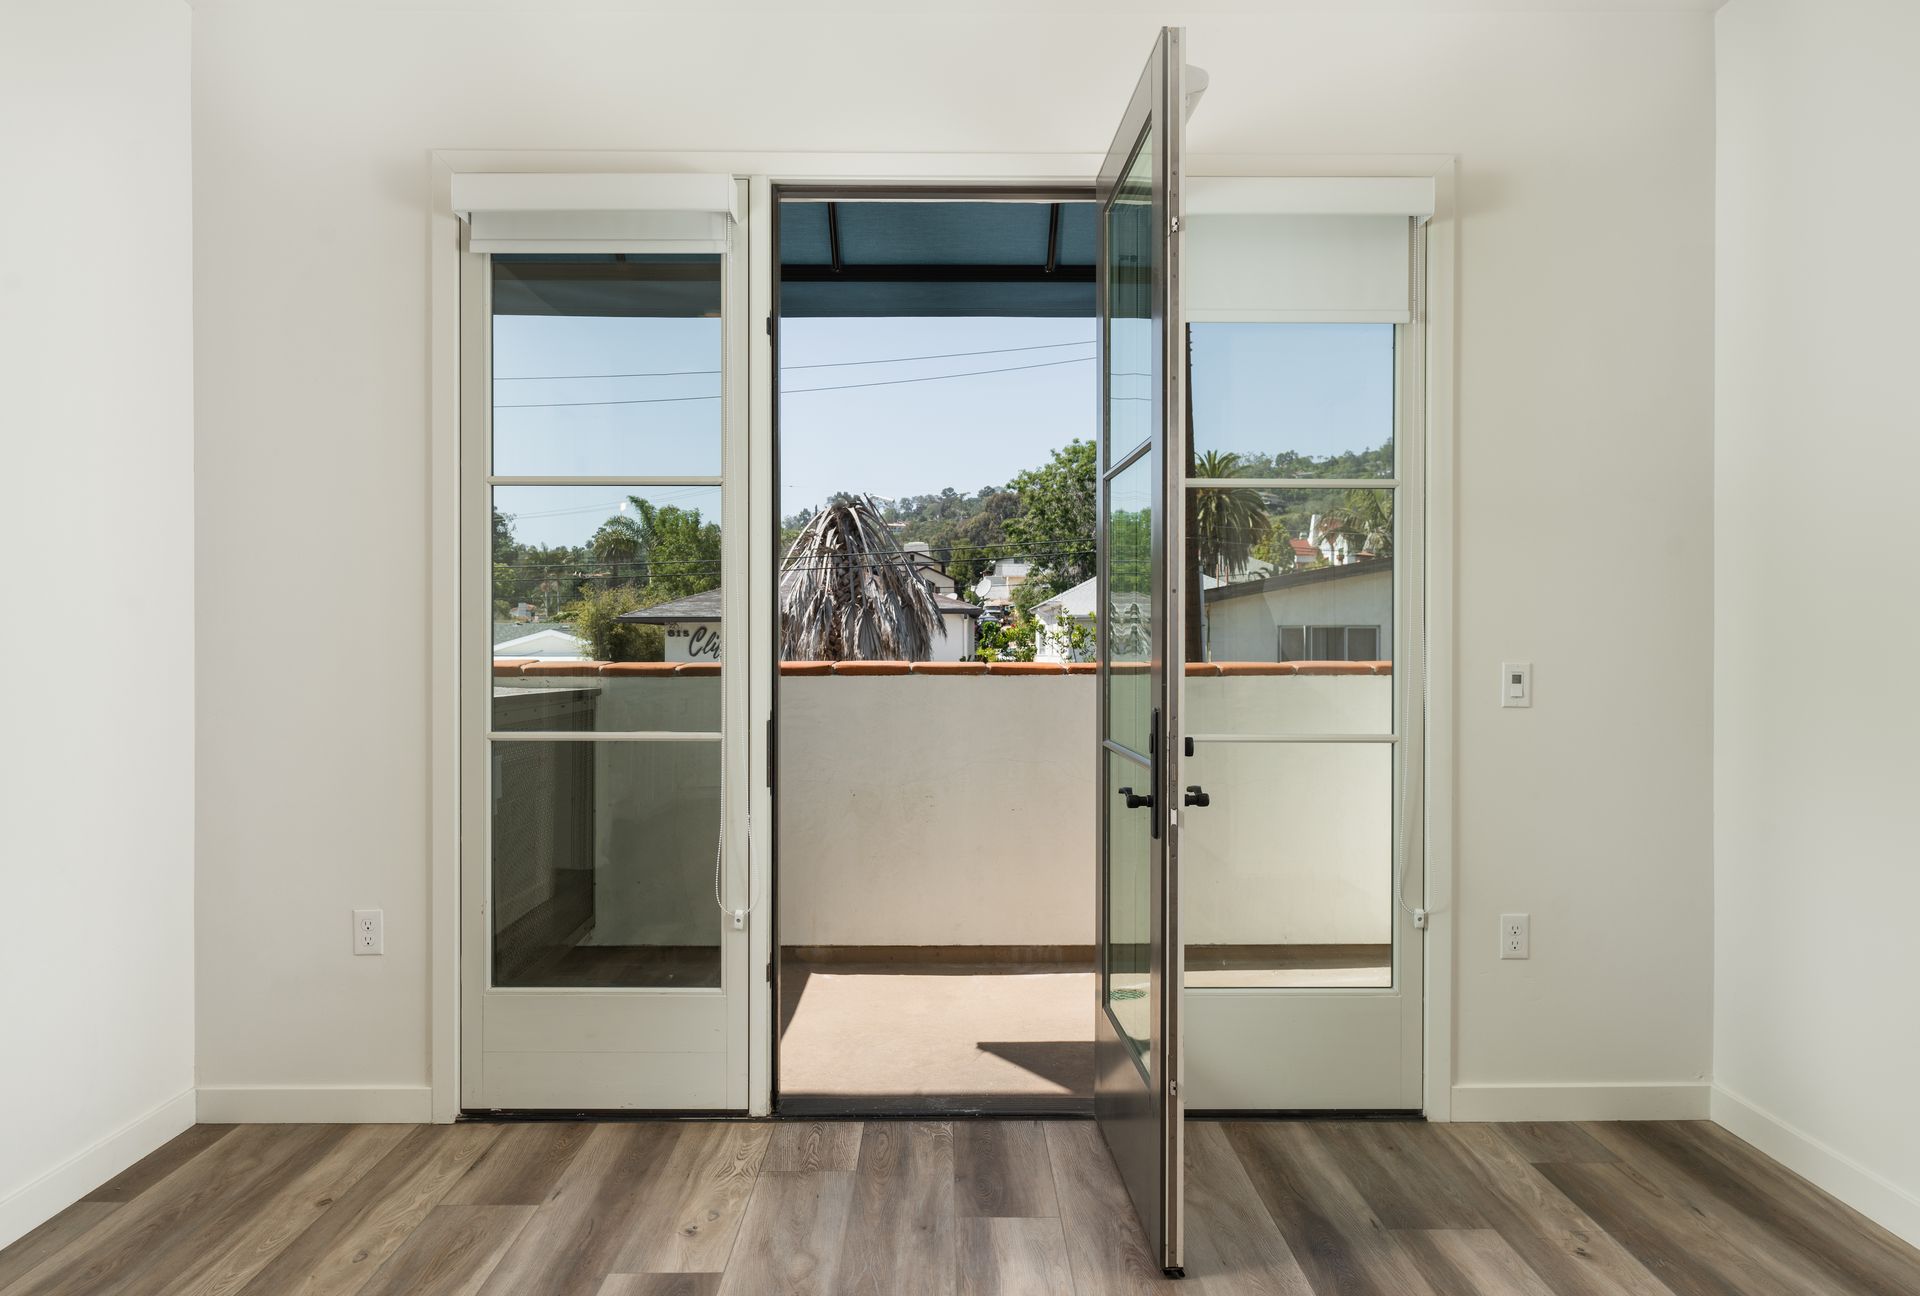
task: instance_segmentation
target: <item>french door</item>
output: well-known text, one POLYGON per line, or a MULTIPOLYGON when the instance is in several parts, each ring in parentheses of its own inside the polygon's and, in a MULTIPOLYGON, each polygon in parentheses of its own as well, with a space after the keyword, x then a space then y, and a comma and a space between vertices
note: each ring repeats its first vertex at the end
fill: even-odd
POLYGON ((1168 455, 1181 405, 1185 363, 1178 325, 1184 65, 1182 32, 1163 29, 1098 176, 1097 331, 1100 359, 1098 629, 1098 950, 1095 1012, 1095 1115, 1154 1252, 1169 1273, 1182 1266, 1182 1162, 1180 1007, 1182 977, 1171 788, 1177 695, 1169 686, 1169 664, 1178 662, 1178 593, 1167 557, 1180 532, 1170 529, 1168 455))
POLYGON ((737 220, 716 214, 689 240, 681 216, 655 221, 643 213, 631 221, 645 237, 558 243, 507 239, 484 251, 472 235, 462 262, 462 1107, 486 1110, 744 1110, 749 1106, 746 761, 747 668, 731 651, 747 642, 745 266, 737 220), (668 604, 702 609, 698 650, 666 615, 668 604))

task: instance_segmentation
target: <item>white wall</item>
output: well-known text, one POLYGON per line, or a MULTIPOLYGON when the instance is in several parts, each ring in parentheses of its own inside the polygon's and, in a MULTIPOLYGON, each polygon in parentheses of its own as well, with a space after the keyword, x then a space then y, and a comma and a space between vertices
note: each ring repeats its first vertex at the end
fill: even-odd
POLYGON ((1920 1078, 1920 945, 1912 934, 1920 903, 1919 749, 1920 681, 1910 650, 1920 639, 1920 587, 1902 534, 1920 464, 1913 376, 1920 349, 1920 272, 1907 231, 1920 200, 1913 156, 1920 133, 1920 10, 1908 0, 1736 0, 1718 16, 1719 91, 1718 351, 1715 487, 1715 1117, 1920 1244, 1920 1128, 1910 1109, 1920 1078), (1868 630, 1856 656, 1823 659, 1821 629, 1841 623, 1868 630))
POLYGON ((434 147, 1103 150, 1160 19, 1189 23, 1192 55, 1214 78, 1190 132, 1195 150, 1459 155, 1458 894, 1444 908, 1459 934, 1456 1078, 1471 1085, 1700 1083, 1710 1052, 1709 690, 1669 655, 1623 651, 1601 627, 1660 626, 1662 642, 1704 646, 1711 636, 1711 560, 1699 526, 1711 493, 1712 29, 1701 13, 1128 15, 1101 19, 1049 9, 825 20, 805 12, 631 14, 376 12, 293 14, 209 2, 194 28, 201 669, 223 687, 200 697, 200 1066, 208 1084, 419 1085, 427 1080, 427 152, 434 147), (343 699, 334 686, 353 627, 340 613, 375 597, 391 608, 396 643, 343 699), (356 905, 387 909, 388 956, 351 960, 343 933, 356 905), (1533 659, 1540 699, 1530 712, 1494 706, 1498 662, 1533 659), (1534 914, 1533 960, 1496 961, 1496 917, 1508 909, 1534 914), (307 614, 279 633, 260 614, 269 592, 307 614), (1638 547, 1647 536, 1673 536, 1654 562, 1638 547))
POLYGON ((11 683, 0 755, 0 884, 9 921, 0 955, 0 1243, 5 1244, 193 1121, 193 796, 194 633, 189 69, 190 13, 182 0, 74 0, 0 11, 0 349, 0 551, 8 555, 8 631, 0 671, 11 683))

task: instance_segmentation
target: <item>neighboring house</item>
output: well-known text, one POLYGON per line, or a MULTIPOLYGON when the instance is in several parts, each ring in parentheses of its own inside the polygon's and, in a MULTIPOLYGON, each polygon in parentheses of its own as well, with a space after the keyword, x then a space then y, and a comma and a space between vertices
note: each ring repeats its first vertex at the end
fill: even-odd
POLYGON ((1066 661, 1091 659, 1091 652, 1072 654, 1066 646, 1066 632, 1073 624, 1088 624, 1093 621, 1097 594, 1097 578, 1090 578, 1032 607, 1032 614, 1038 624, 1035 657, 1036 661, 1066 661))
MULTIPOLYGON (((1067 631, 1072 624, 1092 624, 1094 618, 1097 578, 1090 578, 1032 607, 1032 614, 1038 624, 1035 661, 1085 661, 1094 659, 1091 646, 1076 654, 1067 647, 1067 631)), ((1211 576, 1201 576, 1202 589, 1211 590, 1221 584, 1211 576)), ((1140 612, 1137 603, 1129 606, 1131 611, 1140 612)))
POLYGON ((957 596, 957 582, 947 571, 945 563, 934 558, 926 542, 916 541, 905 544, 903 548, 914 565, 916 572, 930 583, 937 594, 957 596))
POLYGON ((716 588, 623 614, 617 620, 632 623, 658 625, 663 628, 665 639, 664 661, 673 662, 719 662, 722 658, 722 589, 716 588))
POLYGON ((1390 660, 1392 656, 1393 560, 1389 557, 1309 567, 1209 589, 1203 593, 1210 659, 1218 661, 1390 660))
MULTIPOLYGON (((621 615, 622 622, 662 625, 665 633, 665 661, 674 662, 722 660, 722 591, 718 588, 621 615)), ((936 589, 934 595, 946 633, 933 639, 931 661, 971 661, 977 646, 977 623, 983 609, 936 589)))
POLYGON ((514 621, 494 623, 493 657, 499 658, 560 659, 583 659, 587 656, 586 646, 565 623, 526 623, 514 621))
POLYGON ((974 585, 972 593, 986 608, 1002 608, 1011 605, 1013 591, 1030 576, 1032 564, 1023 560, 1001 559, 995 562, 993 568, 974 585))

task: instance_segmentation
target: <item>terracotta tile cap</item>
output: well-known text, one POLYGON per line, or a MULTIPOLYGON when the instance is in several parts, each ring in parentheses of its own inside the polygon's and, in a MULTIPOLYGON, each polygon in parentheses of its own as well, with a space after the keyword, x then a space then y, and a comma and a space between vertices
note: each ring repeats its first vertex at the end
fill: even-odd
POLYGON ((911 664, 911 673, 915 675, 944 676, 972 676, 987 674, 987 663, 974 661, 972 662, 915 662, 911 664))
POLYGON ((611 662, 602 666, 599 673, 603 676, 634 676, 667 675, 673 674, 679 664, 666 662, 611 662))
POLYGON ((1188 677, 1203 676, 1214 676, 1223 673, 1220 665, 1212 662, 1187 662, 1184 667, 1184 672, 1188 677))
POLYGON ((1330 661, 1302 661, 1293 664, 1296 674, 1318 676, 1350 676, 1374 674, 1373 664, 1365 662, 1330 661))
POLYGON ((534 661, 523 667, 521 674, 528 676, 596 676, 602 667, 611 663, 601 661, 534 661))
POLYGON ((843 661, 834 663, 833 667, 835 675, 854 676, 880 676, 905 675, 910 672, 911 663, 904 661, 843 661))
POLYGON ((1216 664, 1220 675, 1231 677, 1260 676, 1290 676, 1297 673, 1297 663, 1265 662, 1221 662, 1216 664))
POLYGON ((1067 674, 1074 675, 1090 675, 1098 673, 1098 664, 1093 662, 1075 662, 1066 664, 1065 669, 1067 674))
POLYGON ((522 673, 522 668, 531 663, 535 659, 509 658, 494 658, 493 663, 493 675, 498 676, 516 676, 522 673))
POLYGON ((722 667, 720 663, 714 662, 686 662, 675 664, 675 673, 679 675, 708 676, 718 677, 721 673, 722 667))
POLYGON ((834 674, 834 663, 826 661, 781 661, 780 672, 782 676, 827 676, 834 674))
POLYGON ((997 662, 988 664, 988 675, 1065 675, 1065 663, 1051 662, 997 662))

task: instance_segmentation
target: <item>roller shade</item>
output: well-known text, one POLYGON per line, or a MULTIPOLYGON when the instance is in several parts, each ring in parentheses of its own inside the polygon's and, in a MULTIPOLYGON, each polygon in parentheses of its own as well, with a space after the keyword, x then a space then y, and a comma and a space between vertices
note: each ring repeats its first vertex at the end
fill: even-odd
POLYGON ((452 176, 453 209, 466 222, 467 250, 484 253, 543 253, 614 252, 646 254, 724 252, 736 212, 736 184, 731 176, 683 174, 565 174, 467 173, 452 176))
POLYGON ((1327 179, 1193 177, 1188 180, 1184 299, 1187 318, 1196 321, 1407 323, 1411 320, 1411 240, 1414 227, 1434 211, 1431 179, 1383 178, 1327 179))

